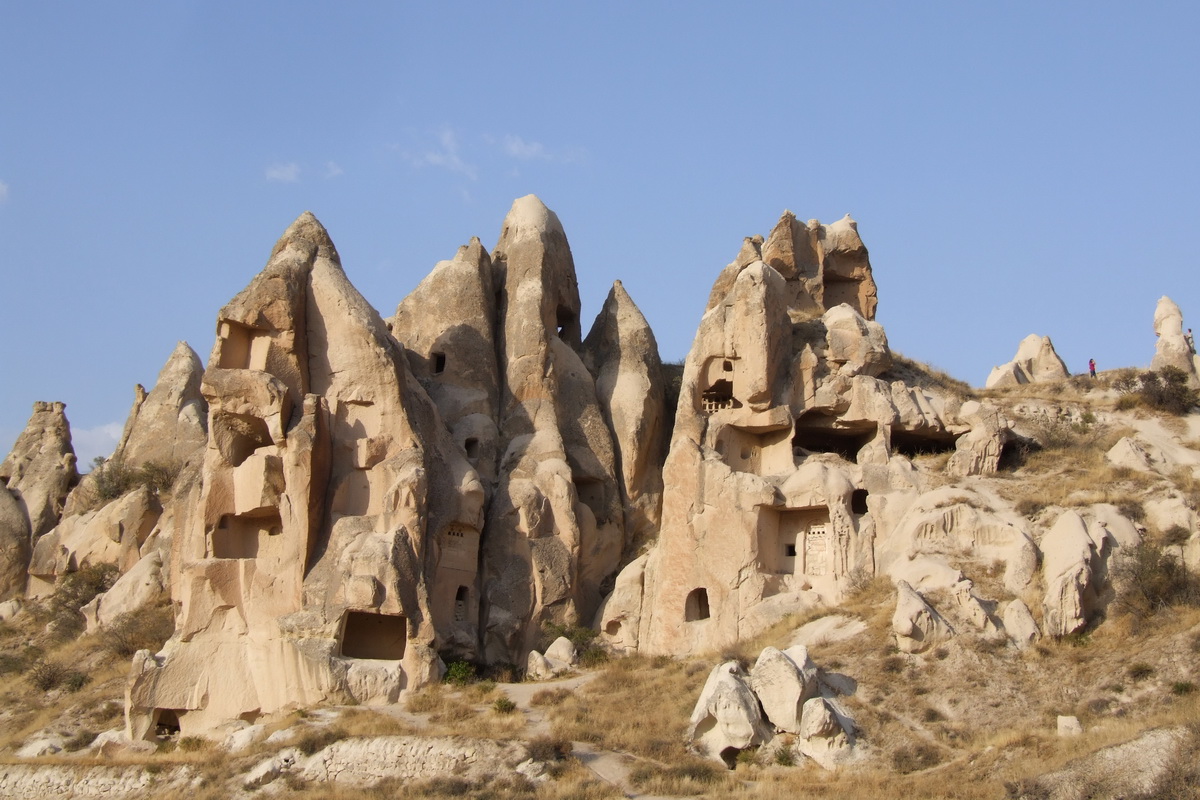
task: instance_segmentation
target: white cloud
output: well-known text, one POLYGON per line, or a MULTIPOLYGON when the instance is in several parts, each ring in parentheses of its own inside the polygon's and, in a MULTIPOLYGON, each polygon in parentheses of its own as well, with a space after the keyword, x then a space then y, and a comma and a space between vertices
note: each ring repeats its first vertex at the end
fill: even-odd
POLYGON ((438 136, 439 148, 427 151, 421 155, 417 156, 406 154, 406 158, 415 166, 419 167, 428 166, 440 167, 454 173, 460 174, 471 180, 477 179, 477 170, 475 166, 463 160, 459 152, 459 144, 457 134, 449 127, 442 129, 438 136))
POLYGON ((335 161, 327 161, 326 166, 325 177, 331 179, 344 175, 344 171, 335 161))
POLYGON ((519 136, 508 135, 503 138, 502 147, 504 152, 514 158, 525 160, 550 160, 552 157, 543 144, 535 141, 527 142, 519 136))
POLYGON ((8 198, 9 192, 9 188, 8 184, 3 181, 0 181, 0 203, 6 202, 8 198))
POLYGON ((300 166, 294 162, 290 162, 285 164, 277 164, 269 166, 265 171, 265 176, 268 181, 291 183, 298 182, 300 175, 300 166))
POLYGON ((583 160, 587 154, 583 149, 571 147, 558 150, 552 150, 539 141, 528 141, 519 136, 508 134, 498 143, 505 154, 514 159, 527 161, 538 160, 561 163, 573 163, 583 160))
POLYGON ((123 430, 123 424, 119 422, 112 422, 88 429, 73 429, 71 433, 72 442, 77 458, 78 468, 82 471, 90 470, 92 462, 96 457, 107 457, 111 455, 119 441, 123 430))

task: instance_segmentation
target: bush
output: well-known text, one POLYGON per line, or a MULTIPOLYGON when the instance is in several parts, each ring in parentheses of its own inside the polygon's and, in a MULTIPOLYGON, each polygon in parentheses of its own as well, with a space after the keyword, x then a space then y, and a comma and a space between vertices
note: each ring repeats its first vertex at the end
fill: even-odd
POLYGON ((325 728, 311 728, 303 733, 296 741, 294 746, 305 755, 311 755, 338 741, 344 740, 347 736, 346 731, 339 727, 329 727, 325 728))
POLYGON ((598 632, 585 626, 567 625, 556 623, 544 623, 542 627, 542 634, 539 648, 542 652, 559 637, 565 637, 576 647, 578 662, 583 667, 594 667, 606 662, 610 658, 607 652, 597 641, 598 632))
POLYGON ((531 759, 541 762, 548 762, 565 760, 571 755, 573 748, 572 742, 563 738, 549 737, 539 737, 528 741, 529 755, 531 759))
POLYGON ((190 736, 180 738, 177 747, 180 752, 195 752, 209 749, 213 743, 203 737, 190 736))
POLYGON ((533 694, 530 700, 531 707, 551 706, 555 706, 559 705, 574 694, 570 690, 560 687, 547 689, 540 690, 533 694))
POLYGON ((892 754, 892 762, 894 769, 902 774, 909 773, 930 768, 941 762, 941 752, 933 745, 923 742, 912 745, 899 748, 892 754))
POLYGON ((145 607, 119 616, 101 633, 101 640, 105 649, 115 656, 122 658, 130 658, 139 650, 145 649, 154 652, 158 651, 174 631, 174 615, 172 607, 168 605, 145 607))
POLYGON ((1139 662, 1132 665, 1128 668, 1127 673, 1132 680, 1138 681, 1143 680, 1151 676, 1155 672, 1154 668, 1150 665, 1142 662, 1139 662))
POLYGON ((57 638, 64 639, 73 638, 83 631, 86 622, 79 610, 97 595, 107 591, 116 581, 120 574, 116 564, 93 564, 67 574, 61 578, 53 594, 45 604, 33 611, 34 616, 52 628, 57 638))
POLYGON ((1119 607, 1138 616, 1145 616, 1174 605, 1200 606, 1200 579, 1175 557, 1148 543, 1144 542, 1128 549, 1126 556, 1116 563, 1113 573, 1121 589, 1117 599, 1119 607))
POLYGON ((1174 695, 1183 696, 1191 694, 1195 692, 1197 688, 1195 683, 1188 681, 1177 681, 1172 684, 1171 690, 1174 695))
POLYGON ((475 666, 469 662, 461 660, 451 662, 448 666, 443 681, 447 683, 460 686, 464 686, 472 682, 476 679, 476 670, 475 666))
POLYGON ((1138 376, 1138 386, 1137 393, 1141 401, 1150 407, 1177 415, 1184 415, 1198 402, 1197 393, 1188 386, 1188 377, 1185 372, 1175 367, 1167 366, 1157 372, 1149 371, 1142 373, 1138 376))
POLYGON ((48 691, 58 687, 66 679, 68 671, 63 665, 50 661, 38 661, 28 668, 25 676, 31 685, 42 691, 48 691))
POLYGON ((509 714, 517 710, 517 705, 514 701, 507 697, 500 697, 495 700, 493 704, 493 708, 497 713, 504 714, 509 714))
POLYGON ((126 466, 122 460, 97 457, 93 462, 94 485, 97 498, 105 503, 118 498, 135 487, 144 486, 156 494, 166 493, 175 484, 181 469, 181 465, 150 462, 136 468, 126 466))

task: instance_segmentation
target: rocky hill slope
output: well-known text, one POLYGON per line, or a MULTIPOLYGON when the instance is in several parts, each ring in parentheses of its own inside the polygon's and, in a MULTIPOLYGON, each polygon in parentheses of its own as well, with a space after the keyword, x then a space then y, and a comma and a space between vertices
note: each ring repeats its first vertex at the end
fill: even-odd
POLYGON ((328 232, 308 213, 287 228, 263 271, 217 314, 217 338, 206 366, 181 342, 149 393, 140 388, 116 453, 83 477, 77 473, 63 404, 41 403, 0 470, 0 718, 5 719, 0 788, 7 797, 173 793, 185 786, 220 797, 253 790, 423 796, 798 795, 856 793, 959 797, 1187 796, 1199 746, 1195 663, 1200 655, 1200 415, 1196 415, 1197 362, 1178 308, 1165 297, 1155 311, 1154 370, 1070 377, 1047 337, 1030 336, 981 392, 892 352, 874 314, 879 301, 866 248, 850 218, 826 226, 785 213, 767 236, 751 237, 717 278, 685 364, 661 365, 652 331, 618 280, 585 338, 572 255, 560 220, 532 195, 515 202, 490 253, 474 238, 383 319, 350 284, 328 232))

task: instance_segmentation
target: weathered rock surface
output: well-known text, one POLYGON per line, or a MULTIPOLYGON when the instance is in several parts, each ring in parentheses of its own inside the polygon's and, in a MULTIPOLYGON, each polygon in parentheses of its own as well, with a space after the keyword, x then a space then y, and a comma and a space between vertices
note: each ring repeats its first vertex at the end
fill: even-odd
POLYGON ((25 515, 31 535, 35 539, 54 527, 62 513, 68 491, 78 480, 75 455, 71 443, 69 425, 65 416, 63 403, 36 402, 32 416, 4 461, 0 463, 0 482, 16 500, 25 515))
POLYGON ((1085 627, 1097 609, 1104 545, 1098 546, 1089 532, 1087 524, 1079 514, 1073 511, 1064 511, 1040 542, 1043 555, 1043 576, 1046 592, 1043 602, 1043 627, 1047 635, 1057 637, 1068 635, 1085 627))
POLYGON ((167 714, 190 736, 234 717, 249 719, 289 704, 329 701, 393 702, 400 691, 437 678, 436 635, 429 598, 441 584, 461 585, 448 545, 451 539, 473 565, 482 520, 484 493, 476 473, 454 442, 382 320, 348 282, 328 235, 313 216, 305 213, 283 235, 263 272, 219 313, 217 341, 200 387, 208 405, 208 438, 200 479, 175 490, 181 508, 172 539, 171 597, 180 604, 176 633, 158 656, 142 653, 135 658, 127 696, 129 735, 141 739, 167 714))
POLYGON ((147 394, 140 384, 135 388, 135 400, 121 437, 112 459, 131 468, 152 464, 176 469, 205 446, 207 435, 207 407, 201 392, 203 366, 199 358, 186 342, 179 342, 163 367, 152 390, 147 394))
POLYGON ((1049 337, 1032 334, 1021 341, 1013 360, 1005 364, 993 368, 985 384, 985 388, 997 388, 1039 382, 1046 382, 1065 379, 1070 376, 1065 364, 1055 350, 1049 337))
POLYGON ((738 751, 769 741, 772 735, 762 717, 758 700, 746 682, 746 676, 736 662, 726 662, 715 667, 710 673, 690 718, 688 737, 700 754, 732 766, 738 751))
POLYGON ((1185 338, 1182 313, 1178 305, 1167 296, 1163 296, 1158 301, 1154 316, 1154 330, 1157 338, 1155 354, 1151 362, 1151 369, 1157 371, 1167 366, 1182 370, 1193 385, 1197 382, 1198 362, 1194 349, 1185 338))
POLYGON ((751 671, 750 683, 754 693, 758 698, 768 721, 780 730, 798 735, 801 731, 801 719, 803 706, 818 691, 816 669, 809 660, 806 648, 799 646, 791 649, 786 653, 772 647, 765 648, 760 654, 751 671))
POLYGON ((663 487, 661 466, 668 434, 664 429, 664 393, 662 371, 657 344, 649 324, 618 280, 613 286, 583 345, 584 361, 595 378, 598 400, 613 437, 625 514, 626 539, 632 546, 652 539, 659 529, 663 487))
POLYGON ((892 628, 896 638, 897 647, 900 651, 908 653, 921 653, 956 634, 953 627, 915 590, 906 581, 898 581, 897 586, 898 593, 896 607, 892 620, 892 628))
POLYGON ((480 781, 490 779, 509 771, 528 758, 528 750, 521 743, 459 737, 437 738, 410 736, 383 736, 339 741, 310 757, 295 770, 304 780, 347 786, 368 786, 385 779, 416 780, 452 775, 466 781, 480 781))

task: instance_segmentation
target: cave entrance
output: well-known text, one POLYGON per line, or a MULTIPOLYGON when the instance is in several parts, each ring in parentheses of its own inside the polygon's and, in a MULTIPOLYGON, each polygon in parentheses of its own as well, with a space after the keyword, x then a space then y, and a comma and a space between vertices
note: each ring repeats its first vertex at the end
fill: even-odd
POLYGON ((797 419, 795 431, 792 441, 793 450, 799 449, 812 453, 831 453, 836 454, 853 463, 857 463, 858 452, 873 440, 877 431, 876 426, 854 428, 834 427, 838 419, 830 414, 809 412, 797 419))
POLYGON ((710 611, 708 594, 706 588, 698 588, 690 592, 685 601, 685 621, 697 621, 710 618, 710 611))
POLYGON ((340 654, 345 657, 362 659, 399 660, 404 656, 407 635, 407 624, 405 616, 359 611, 347 611, 343 624, 340 654))
POLYGON ((891 433, 891 452, 911 459, 919 456, 951 452, 955 450, 959 435, 944 433, 919 433, 893 429, 891 433))

